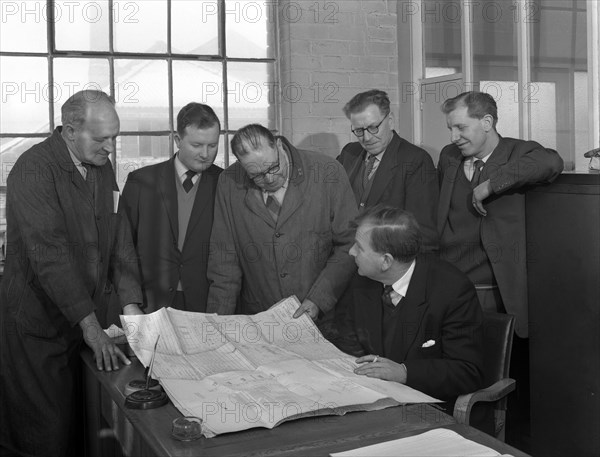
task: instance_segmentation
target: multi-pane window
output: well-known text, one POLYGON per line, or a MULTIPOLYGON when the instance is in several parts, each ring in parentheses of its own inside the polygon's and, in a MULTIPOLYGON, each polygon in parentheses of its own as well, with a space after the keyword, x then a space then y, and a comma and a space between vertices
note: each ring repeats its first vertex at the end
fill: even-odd
MULTIPOLYGON (((0 107, 0 198, 5 190, 6 178, 17 157, 28 148, 51 134, 60 123, 60 107, 73 92, 87 88, 102 90, 114 96, 121 121, 121 132, 113 161, 120 186, 124 183, 128 172, 141 166, 165 160, 175 152, 172 136, 175 129, 177 112, 187 103, 193 101, 210 104, 222 122, 221 143, 216 163, 224 167, 231 162, 228 145, 231 133, 247 123, 258 122, 277 131, 277 57, 276 34, 277 4, 275 0, 250 1, 246 0, 154 0, 4 1, 0 3, 0 79, 2 100, 0 107)), ((0 201, 0 226, 4 218, 4 203, 0 201)))

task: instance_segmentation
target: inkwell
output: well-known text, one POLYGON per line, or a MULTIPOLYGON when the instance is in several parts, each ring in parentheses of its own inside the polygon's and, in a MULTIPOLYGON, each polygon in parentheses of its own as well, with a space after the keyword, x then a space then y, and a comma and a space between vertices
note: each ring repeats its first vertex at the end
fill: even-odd
POLYGON ((145 380, 134 380, 129 383, 126 388, 126 393, 129 389, 131 392, 126 396, 125 403, 125 407, 133 409, 153 409, 164 405, 169 402, 166 394, 161 388, 157 380, 152 379, 152 371, 160 335, 159 335, 155 343, 150 364, 145 380))

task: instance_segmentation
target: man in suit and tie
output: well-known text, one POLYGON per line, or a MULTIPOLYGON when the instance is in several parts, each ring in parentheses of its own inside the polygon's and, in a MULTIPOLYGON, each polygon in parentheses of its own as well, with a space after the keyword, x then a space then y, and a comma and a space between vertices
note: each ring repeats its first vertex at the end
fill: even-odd
POLYGON ((359 210, 383 203, 412 212, 422 228, 425 250, 437 250, 438 242, 435 218, 438 200, 438 187, 435 168, 432 160, 427 152, 403 139, 394 130, 395 119, 390 107, 390 101, 386 92, 374 89, 356 95, 343 107, 344 112, 351 123, 351 128, 358 141, 346 144, 338 158, 348 174, 359 210))
POLYGON ((442 400, 451 402, 459 395, 474 391, 482 386, 482 352, 481 333, 482 313, 473 284, 455 267, 431 254, 420 254, 422 236, 418 223, 411 213, 391 206, 377 205, 362 212, 355 221, 357 227, 354 244, 350 250, 358 268, 358 275, 343 298, 349 301, 340 337, 335 343, 343 351, 358 356, 356 373, 404 384, 442 400))
POLYGON ((134 242, 139 258, 146 312, 152 312, 162 307, 169 306, 186 311, 205 312, 208 289, 208 281, 206 275, 216 187, 221 168, 213 164, 217 154, 220 131, 220 122, 213 110, 207 105, 192 102, 181 109, 177 117, 177 130, 175 140, 178 150, 174 157, 164 162, 139 169, 129 174, 123 193, 121 210, 127 215, 131 223, 134 242))
POLYGON ((489 94, 471 91, 462 93, 444 102, 441 108, 445 115, 452 142, 441 151, 438 167, 440 186, 440 197, 437 220, 440 237, 440 256, 464 271, 475 285, 481 306, 485 311, 504 312, 514 315, 516 319, 511 361, 511 377, 517 380, 516 394, 509 398, 508 425, 517 423, 515 418, 522 416, 520 423, 527 422, 529 417, 529 359, 528 336, 529 332, 528 309, 525 194, 532 186, 552 182, 563 170, 563 161, 555 150, 545 148, 536 142, 502 137, 497 133, 498 112, 496 102, 489 94))
POLYGON ((563 161, 555 150, 545 148, 536 142, 501 137, 495 129, 498 119, 496 102, 489 94, 478 92, 465 92, 444 102, 441 110, 445 113, 452 143, 441 150, 438 170, 441 187, 438 214, 438 228, 440 236, 440 252, 442 257, 455 265, 469 277, 476 287, 484 311, 507 312, 516 316, 516 334, 521 337, 528 337, 525 214, 525 191, 534 185, 553 181, 563 169, 563 161))
POLYGON ((352 240, 353 232, 348 224, 358 212, 346 174, 338 162, 320 153, 295 149, 284 137, 276 137, 262 125, 250 124, 237 131, 231 142, 232 151, 239 160, 223 172, 219 179, 215 207, 215 218, 211 241, 208 276, 211 283, 208 302, 208 312, 252 314, 265 310, 283 298, 294 295, 302 302, 294 317, 306 313, 313 319, 333 308, 355 270, 355 265, 348 253, 352 240))

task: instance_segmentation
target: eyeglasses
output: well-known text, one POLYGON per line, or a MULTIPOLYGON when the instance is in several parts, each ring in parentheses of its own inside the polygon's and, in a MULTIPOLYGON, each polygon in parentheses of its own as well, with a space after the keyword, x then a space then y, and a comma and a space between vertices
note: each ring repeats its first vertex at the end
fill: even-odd
POLYGON ((351 129, 354 134, 358 137, 363 137, 364 135, 365 130, 369 132, 371 134, 376 134, 379 132, 379 128, 383 121, 388 117, 389 113, 376 125, 370 126, 366 128, 361 128, 351 129))
POLYGON ((268 174, 273 174, 277 173, 280 169, 280 153, 279 149, 276 144, 275 146, 277 153, 277 163, 276 163, 263 172, 257 173, 249 177, 253 180, 256 181, 263 181, 268 174))

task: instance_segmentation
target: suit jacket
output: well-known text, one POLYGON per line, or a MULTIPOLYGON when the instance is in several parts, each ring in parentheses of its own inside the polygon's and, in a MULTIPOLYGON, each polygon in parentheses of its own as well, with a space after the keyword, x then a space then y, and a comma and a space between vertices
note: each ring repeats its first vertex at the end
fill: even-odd
MULTIPOLYGON (((398 363, 404 363, 407 369, 407 385, 444 401, 455 399, 459 395, 471 392, 482 386, 482 350, 481 334, 482 312, 473 285, 464 274, 451 265, 430 255, 417 256, 415 269, 405 296, 398 305, 401 330, 395 334, 392 352, 385 356, 398 363), (431 339, 435 344, 424 347, 431 339)), ((382 336, 382 321, 383 309, 382 298, 383 284, 368 278, 356 275, 344 299, 349 299, 347 315, 341 329, 341 339, 335 342, 342 351, 358 356, 367 354, 382 355, 384 351, 382 336)))
MULTIPOLYGON (((427 152, 403 139, 394 130, 392 139, 372 179, 373 183, 365 207, 370 207, 379 203, 383 203, 409 211, 414 214, 421 227, 423 235, 423 243, 425 250, 433 250, 438 248, 438 237, 436 225, 436 212, 438 201, 438 192, 437 175, 431 157, 427 152)), ((348 174, 351 183, 361 167, 361 163, 366 153, 359 142, 346 144, 338 158, 348 174)))
MULTIPOLYGON (((516 316, 516 333, 521 337, 528 337, 528 319, 526 257, 525 194, 532 185, 552 182, 563 170, 563 162, 557 152, 543 147, 539 143, 509 138, 501 138, 499 143, 483 167, 479 182, 489 179, 494 193, 483 202, 488 216, 482 217, 480 231, 482 245, 490 260, 495 278, 505 307, 507 312, 516 316)), ((438 211, 438 228, 441 239, 440 246, 442 254, 448 243, 443 237, 444 229, 447 222, 451 199, 458 173, 463 172, 463 157, 458 147, 452 144, 444 147, 440 155, 438 170, 441 189, 438 211)))
POLYGON ((127 220, 114 212, 113 192, 118 189, 110 161, 100 167, 92 167, 88 180, 92 183, 93 191, 74 165, 58 128, 49 138, 25 152, 19 157, 9 175, 7 185, 7 256, 4 274, 0 287, 0 421, 3 425, 0 432, 0 447, 37 455, 57 455, 64 452, 69 429, 72 425, 71 408, 74 397, 74 366, 79 361, 77 348, 82 340, 82 332, 77 324, 86 316, 105 303, 111 283, 117 289, 122 304, 141 303, 142 297, 138 279, 137 264, 127 220))
POLYGON ((178 224, 178 206, 174 160, 175 156, 167 161, 155 165, 144 167, 129 174, 121 201, 121 211, 127 215, 131 223, 134 243, 138 253, 144 296, 144 302, 147 306, 147 312, 152 312, 162 307, 170 306, 180 280, 183 287, 186 304, 189 311, 205 312, 208 292, 207 267, 210 239, 213 222, 214 201, 217 182, 222 169, 214 165, 202 172, 185 237, 182 252, 178 248, 179 229, 178 224))
POLYGON ((307 298, 311 300, 324 312, 331 311, 356 268, 354 261, 348 254, 355 234, 348 223, 357 215, 356 203, 346 174, 338 162, 320 153, 295 149, 285 138, 280 137, 290 159, 290 174, 289 183, 277 222, 274 221, 264 203, 261 189, 255 185, 237 161, 220 175, 215 205, 215 218, 209 259, 208 276, 211 283, 208 302, 208 312, 231 314, 236 310, 244 314, 251 314, 265 310, 283 298, 294 295, 301 301, 307 298))

